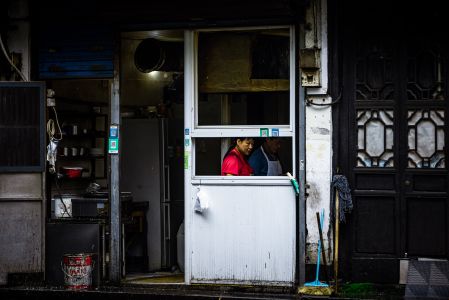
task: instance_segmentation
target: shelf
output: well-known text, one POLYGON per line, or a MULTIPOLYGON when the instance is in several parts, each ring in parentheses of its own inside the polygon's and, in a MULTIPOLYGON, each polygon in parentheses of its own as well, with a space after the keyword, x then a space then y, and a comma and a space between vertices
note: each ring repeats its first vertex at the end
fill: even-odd
POLYGON ((101 155, 95 156, 89 155, 87 156, 58 156, 57 159, 59 159, 68 161, 77 160, 89 160, 100 159, 104 159, 105 157, 105 155, 101 155))
POLYGON ((57 110, 58 115, 62 117, 62 116, 65 117, 107 117, 108 115, 107 113, 103 113, 91 112, 85 111, 87 112, 77 111, 67 111, 61 110, 59 111, 57 110))
POLYGON ((67 217, 59 218, 53 217, 48 219, 50 224, 51 223, 68 223, 70 224, 75 223, 85 224, 94 223, 98 223, 105 224, 107 220, 106 219, 107 215, 102 217, 96 217, 98 218, 90 217, 79 217, 71 218, 67 217))
POLYGON ((63 133, 62 135, 63 139, 67 138, 71 139, 75 139, 92 138, 102 138, 106 137, 106 132, 104 131, 97 131, 88 133, 84 134, 85 133, 75 135, 71 134, 67 134, 63 133))
MULTIPOLYGON (((57 99, 57 105, 56 110, 62 131, 62 139, 58 145, 58 155, 56 161, 56 168, 60 174, 64 173, 62 167, 80 167, 84 169, 82 173, 83 177, 71 178, 64 176, 58 179, 61 187, 57 187, 52 179, 50 194, 53 195, 57 193, 59 188, 61 192, 80 190, 85 190, 90 182, 103 182, 107 177, 107 153, 105 149, 107 144, 108 114, 96 110, 97 106, 86 102, 79 102, 66 103, 57 99), (71 153, 78 154, 72 157, 71 153), (81 149, 83 150, 80 156, 81 149)), ((53 116, 52 112, 49 116, 53 116)))
POLYGON ((74 178, 62 177, 57 179, 59 180, 57 181, 72 182, 80 182, 93 181, 106 179, 107 178, 99 177, 80 177, 74 178))

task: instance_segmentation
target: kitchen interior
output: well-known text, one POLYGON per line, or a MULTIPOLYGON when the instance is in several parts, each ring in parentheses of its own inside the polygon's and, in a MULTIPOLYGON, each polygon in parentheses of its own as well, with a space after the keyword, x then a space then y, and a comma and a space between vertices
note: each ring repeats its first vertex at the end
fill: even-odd
POLYGON ((120 191, 131 191, 134 202, 145 205, 144 220, 144 234, 127 239, 125 247, 126 280, 150 283, 154 282, 177 283, 184 283, 184 231, 183 227, 184 211, 184 66, 184 31, 180 30, 124 32, 121 37, 120 93, 121 113, 121 132, 120 191))
MULTIPOLYGON (((121 39, 120 68, 120 190, 122 242, 122 275, 130 280, 145 277, 148 284, 153 279, 183 283, 184 235, 182 223, 184 212, 183 130, 184 126, 183 85, 183 62, 184 56, 183 31, 124 32, 121 39)), ((47 191, 49 200, 46 244, 47 282, 56 285, 64 285, 64 276, 60 258, 67 253, 92 253, 94 262, 91 285, 98 286, 108 278, 109 245, 108 206, 108 170, 109 105, 111 94, 112 79, 47 79, 47 98, 54 99, 54 106, 47 106, 48 136, 57 142, 55 166, 47 172, 47 191)))
MULTIPOLYGON (((122 32, 120 44, 120 192, 122 231, 122 274, 127 282, 143 284, 162 283, 184 284, 184 30, 159 30, 150 31, 122 32)), ((55 106, 47 107, 48 135, 57 140, 56 161, 53 172, 47 172, 47 189, 51 203, 48 213, 46 254, 47 264, 47 282, 62 285, 64 276, 59 259, 65 253, 93 252, 95 264, 92 277, 93 287, 108 279, 108 159, 109 109, 112 79, 55 79, 46 81, 47 87, 55 93, 46 97, 55 99, 55 106)), ((198 51, 198 124, 206 126, 235 125, 268 126, 289 125, 289 29, 275 29, 200 33, 198 51)), ((230 138, 199 138, 193 141, 196 145, 196 175, 220 175, 221 162, 230 142, 230 138)), ((282 138, 281 162, 285 172, 292 170, 292 138, 282 138)), ((264 141, 256 138, 256 147, 264 141)))

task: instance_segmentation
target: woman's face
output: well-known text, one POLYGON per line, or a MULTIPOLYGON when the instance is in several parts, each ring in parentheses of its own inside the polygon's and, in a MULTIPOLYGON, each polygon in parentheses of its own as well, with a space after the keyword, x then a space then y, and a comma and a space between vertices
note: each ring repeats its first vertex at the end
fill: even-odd
POLYGON ((241 153, 247 156, 250 154, 253 148, 254 143, 254 139, 250 138, 246 139, 242 139, 244 140, 238 139, 237 140, 237 150, 241 153))

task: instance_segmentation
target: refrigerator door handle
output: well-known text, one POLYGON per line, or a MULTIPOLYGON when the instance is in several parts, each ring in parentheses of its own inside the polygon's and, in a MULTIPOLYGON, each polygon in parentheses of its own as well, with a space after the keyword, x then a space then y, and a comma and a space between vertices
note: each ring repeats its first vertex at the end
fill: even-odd
POLYGON ((165 165, 164 168, 164 202, 169 202, 170 200, 170 167, 167 165, 165 165))

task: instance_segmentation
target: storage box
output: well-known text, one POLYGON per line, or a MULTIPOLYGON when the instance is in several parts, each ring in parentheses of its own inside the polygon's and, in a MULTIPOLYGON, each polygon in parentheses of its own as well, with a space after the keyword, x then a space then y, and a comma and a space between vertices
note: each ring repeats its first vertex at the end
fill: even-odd
POLYGON ((71 198, 61 197, 63 198, 59 197, 57 198, 53 198, 51 202, 51 208, 52 218, 72 218, 72 203, 71 198))

